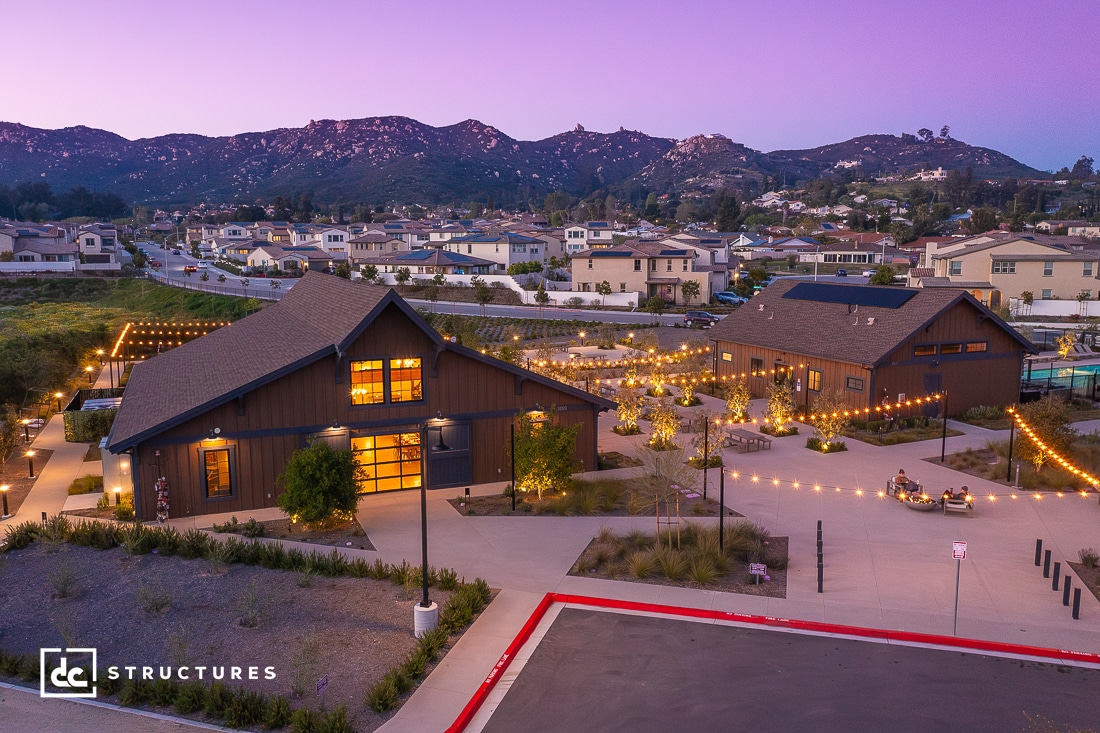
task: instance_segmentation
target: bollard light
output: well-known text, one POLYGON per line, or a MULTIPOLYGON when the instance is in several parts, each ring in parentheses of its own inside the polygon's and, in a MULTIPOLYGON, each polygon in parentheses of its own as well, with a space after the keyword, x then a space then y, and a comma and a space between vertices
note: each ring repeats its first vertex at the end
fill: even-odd
POLYGON ((3 485, 0 488, 0 495, 2 495, 2 515, 0 519, 5 519, 10 517, 8 505, 8 492, 11 486, 3 485))
POLYGON ((32 479, 35 478, 34 469, 33 458, 35 454, 35 450, 27 450, 25 454, 28 460, 28 477, 32 479))
POLYGON ((120 506, 121 492, 121 487, 116 487, 113 489, 114 497, 114 506, 120 506))
POLYGON ((57 411, 61 413, 61 399, 63 396, 63 392, 56 392, 54 395, 57 401, 57 411))
POLYGON ((89 365, 84 368, 88 378, 88 383, 90 387, 93 383, 93 367, 89 365))

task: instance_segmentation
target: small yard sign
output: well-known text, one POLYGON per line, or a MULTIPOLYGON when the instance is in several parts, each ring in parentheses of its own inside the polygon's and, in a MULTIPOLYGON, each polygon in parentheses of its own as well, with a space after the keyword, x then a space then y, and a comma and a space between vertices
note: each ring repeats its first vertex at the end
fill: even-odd
POLYGON ((766 564, 750 563, 750 575, 766 575, 766 564))
POLYGON ((329 679, 328 674, 319 679, 316 685, 316 692, 317 696, 320 696, 328 686, 329 679))
POLYGON ((967 543, 964 541, 954 541, 952 544, 952 558, 958 560, 965 559, 966 555, 967 543))

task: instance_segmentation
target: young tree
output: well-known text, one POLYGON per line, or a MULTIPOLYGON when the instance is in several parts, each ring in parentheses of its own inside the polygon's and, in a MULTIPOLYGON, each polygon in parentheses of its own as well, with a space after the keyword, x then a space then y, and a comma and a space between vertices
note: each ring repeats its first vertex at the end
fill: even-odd
POLYGON ((613 431, 620 435, 633 435, 639 433, 638 422, 641 416, 644 403, 644 398, 636 386, 624 381, 616 396, 617 409, 616 414, 620 424, 614 427, 613 431))
POLYGON ((726 405, 726 419, 736 421, 744 421, 748 416, 747 412, 752 396, 745 379, 737 377, 727 386, 726 405))
POLYGON ((701 411, 700 416, 705 422, 707 427, 692 439, 693 455, 691 459, 693 465, 699 468, 721 465, 720 451, 722 446, 722 438, 719 430, 715 423, 715 415, 706 411, 701 411))
POLYGON ((485 306, 493 300, 493 293, 491 288, 478 276, 474 276, 471 281, 475 289, 475 299, 481 308, 482 315, 485 315, 485 306))
POLYGON ((700 292, 700 287, 698 282, 693 280, 685 280, 681 285, 681 291, 685 304, 690 304, 691 300, 699 296, 700 292))
POLYGON ((655 316, 654 322, 659 324, 659 318, 665 311, 667 307, 667 304, 663 297, 659 295, 655 295, 646 301, 645 310, 655 316))
POLYGON ((358 488, 362 470, 351 450, 334 450, 327 442, 318 440, 292 454, 278 480, 283 489, 276 502, 293 520, 323 526, 333 519, 349 519, 354 518, 358 500, 358 488))
POLYGON ((550 302, 550 296, 546 291, 542 282, 540 282, 535 295, 535 302, 540 306, 540 312, 542 308, 550 302))
POLYGON ((350 279, 351 275, 351 269, 350 265, 346 260, 336 266, 334 275, 343 279, 350 279))
POLYGON ((373 284, 377 281, 379 273, 377 267, 369 263, 361 268, 362 279, 364 283, 373 284))
POLYGON ((5 466, 8 459, 22 438, 17 411, 9 405, 0 405, 0 467, 5 466))
POLYGON ((839 390, 825 390, 814 403, 813 409, 816 416, 813 423, 817 436, 823 444, 826 451, 836 438, 840 436, 849 419, 844 413, 847 408, 843 393, 839 390))
POLYGON ((535 491, 540 501, 544 492, 567 487, 571 474, 577 470, 573 457, 579 425, 565 426, 558 423, 556 409, 552 408, 545 414, 521 412, 516 418, 514 462, 517 488, 522 491, 535 491))
POLYGON ((1034 294, 1030 291, 1022 291, 1020 298, 1025 307, 1025 315, 1030 315, 1032 306, 1034 302, 1034 294))
POLYGON ((1076 343, 1076 339, 1073 334, 1066 333, 1059 337, 1056 342, 1057 351, 1060 357, 1064 359, 1073 351, 1074 346, 1076 343))
POLYGON ((781 379, 770 384, 768 388, 768 401, 765 412, 766 421, 772 428, 776 434, 783 434, 792 428, 790 424, 796 412, 793 389, 790 379, 781 379))
POLYGON ((219 283, 225 283, 227 279, 226 275, 224 273, 220 273, 217 279, 219 283))
POLYGON ((1040 447, 1034 440, 1026 439, 1018 442, 1018 455, 1035 465, 1037 472, 1046 463, 1050 461, 1052 452, 1065 456, 1077 435, 1077 431, 1069 423, 1069 406, 1064 400, 1049 395, 1040 400, 1020 405, 1018 411, 1021 418, 1025 421, 1045 447, 1040 447))
POLYGON ((403 289, 411 279, 411 273, 409 267, 399 267, 395 273, 395 282, 403 289))
POLYGON ((651 425, 652 435, 648 444, 651 449, 660 451, 676 449, 679 447, 672 441, 680 427, 680 418, 670 398, 667 394, 659 398, 658 403, 651 412, 651 425))
POLYGON ((608 281, 604 280, 596 285, 595 288, 596 293, 600 295, 604 299, 612 293, 612 287, 608 281))
POLYGON ((209 275, 207 272, 203 272, 200 276, 200 280, 203 282, 207 282, 209 279, 209 275))
POLYGON ((434 312, 434 308, 439 296, 439 286, 432 284, 425 289, 425 295, 431 304, 430 308, 431 312, 434 312))

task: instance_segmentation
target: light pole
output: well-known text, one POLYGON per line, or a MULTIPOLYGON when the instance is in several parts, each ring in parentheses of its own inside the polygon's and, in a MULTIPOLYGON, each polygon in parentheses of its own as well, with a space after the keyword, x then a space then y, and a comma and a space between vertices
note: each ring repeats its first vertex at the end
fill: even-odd
POLYGON ((515 422, 513 418, 510 424, 510 435, 511 481, 511 509, 514 513, 516 504, 515 465, 515 460, 514 456, 515 450, 515 422))
POLYGON ((29 444, 29 428, 30 420, 25 418, 20 421, 23 426, 24 434, 24 442, 29 444))
POLYGON ((61 412, 61 398, 63 397, 63 393, 57 391, 54 395, 57 401, 57 412, 61 412))
POLYGON ((723 466, 720 474, 719 529, 719 541, 720 555, 724 554, 724 512, 725 508, 724 503, 724 481, 725 471, 723 466))
POLYGON ((586 332, 584 331, 580 331, 578 335, 580 340, 580 344, 583 348, 584 344, 585 346, 584 341, 586 336, 586 332))
POLYGON ((443 440, 443 419, 441 414, 437 413, 437 417, 432 420, 438 425, 429 425, 428 420, 421 424, 420 433, 421 453, 421 510, 422 556, 421 578, 422 582, 422 602, 414 607, 414 634, 419 637, 436 628, 438 624, 438 605, 429 601, 427 514, 427 490, 429 482, 428 438, 430 430, 437 429, 440 433, 438 446, 433 447, 434 450, 441 451, 450 450, 443 440))
POLYGON ((28 460, 28 478, 35 479, 34 469, 33 458, 35 454, 35 450, 27 450, 25 454, 28 460))
POLYGON ((105 352, 103 348, 97 349, 96 354, 98 357, 101 368, 104 364, 104 358, 105 352))
POLYGON ((943 421, 941 443, 941 463, 945 462, 946 441, 947 433, 947 424, 948 390, 944 388, 943 397, 943 421))
POLYGON ((709 417, 704 419, 704 442, 703 465, 703 499, 707 500, 708 473, 709 461, 709 417))
POLYGON ((93 367, 89 365, 85 367, 85 371, 87 375, 88 379, 88 384, 90 387, 93 383, 93 371, 94 371, 93 367))
POLYGON ((0 519, 6 519, 10 517, 8 502, 8 491, 11 486, 3 485, 0 488, 0 495, 2 495, 2 515, 0 519))

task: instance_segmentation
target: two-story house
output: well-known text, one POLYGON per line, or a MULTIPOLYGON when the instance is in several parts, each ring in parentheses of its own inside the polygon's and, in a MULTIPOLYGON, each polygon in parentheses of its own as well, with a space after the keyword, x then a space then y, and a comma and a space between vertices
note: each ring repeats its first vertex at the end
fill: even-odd
POLYGON ((690 281, 697 283, 699 295, 692 298, 694 302, 707 302, 713 293, 725 287, 727 265, 712 263, 709 250, 705 256, 698 248, 672 242, 653 242, 632 240, 607 248, 588 249, 571 255, 573 283, 572 290, 576 292, 595 292, 598 285, 606 280, 614 292, 626 293, 635 292, 646 298, 657 297, 676 303, 686 303, 682 290, 684 283, 690 281))
POLYGON ((452 239, 444 244, 443 249, 496 263, 496 272, 505 272, 510 265, 522 262, 535 261, 542 262, 545 258, 544 252, 546 243, 539 239, 516 233, 487 233, 452 239))

